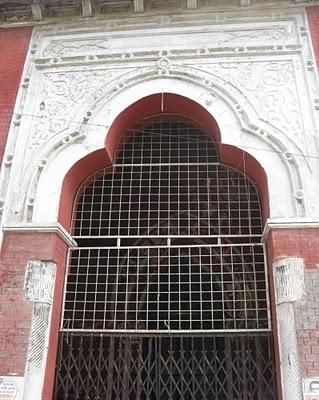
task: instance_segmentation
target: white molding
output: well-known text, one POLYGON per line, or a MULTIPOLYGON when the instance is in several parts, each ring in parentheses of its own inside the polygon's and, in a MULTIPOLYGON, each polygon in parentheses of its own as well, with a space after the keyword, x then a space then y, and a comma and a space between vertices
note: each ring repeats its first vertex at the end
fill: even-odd
POLYGON ((9 226, 3 226, 3 232, 26 233, 55 233, 70 247, 77 247, 77 243, 62 225, 58 223, 51 224, 20 224, 9 226))
MULTIPOLYGON (((175 49, 169 49, 169 55, 171 60, 180 60, 181 56, 185 60, 194 60, 194 57, 198 59, 200 54, 201 60, 210 59, 214 59, 218 57, 235 57, 244 61, 249 56, 259 56, 263 55, 267 56, 280 55, 285 56, 289 55, 293 56, 301 52, 302 48, 300 44, 283 45, 279 51, 276 45, 263 45, 241 47, 241 51, 239 46, 227 46, 227 48, 221 49, 213 46, 201 49, 196 47, 183 50, 175 49)), ((86 66, 95 67, 100 66, 121 65, 126 68, 129 58, 131 63, 135 63, 143 61, 149 62, 154 60, 154 50, 147 51, 143 50, 137 50, 133 53, 127 52, 118 52, 110 54, 105 53, 90 57, 82 55, 40 58, 36 58, 34 62, 37 69, 42 70, 47 70, 54 69, 54 73, 57 68, 64 68, 78 66, 86 66)), ((161 57, 161 51, 158 51, 158 57, 161 57)))
POLYGON ((275 220, 271 219, 267 219, 267 221, 264 228, 262 236, 262 242, 266 242, 267 239, 269 234, 272 229, 314 229, 319 228, 319 219, 318 221, 311 219, 281 219, 275 220))

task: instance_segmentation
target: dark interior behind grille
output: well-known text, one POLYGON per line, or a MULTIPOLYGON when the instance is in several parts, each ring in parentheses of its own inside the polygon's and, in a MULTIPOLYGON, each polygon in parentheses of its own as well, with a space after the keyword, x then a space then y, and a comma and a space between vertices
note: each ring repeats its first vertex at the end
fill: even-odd
POLYGON ((191 123, 164 120, 153 122, 146 121, 127 131, 118 149, 116 164, 98 171, 83 182, 77 198, 73 219, 73 234, 80 247, 70 252, 57 370, 55 400, 70 399, 89 400, 202 400, 206 399, 233 400, 274 400, 276 396, 272 336, 269 317, 267 282, 264 259, 264 249, 261 242, 262 220, 259 198, 254 185, 246 175, 219 163, 215 145, 206 133, 191 123))

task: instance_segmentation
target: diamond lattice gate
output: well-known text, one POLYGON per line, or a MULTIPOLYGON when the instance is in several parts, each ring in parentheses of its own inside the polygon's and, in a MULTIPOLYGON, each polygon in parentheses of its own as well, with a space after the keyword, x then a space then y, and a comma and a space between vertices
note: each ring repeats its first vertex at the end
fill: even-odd
POLYGON ((271 400, 276 399, 272 339, 269 314, 267 282, 263 247, 261 243, 262 223, 258 196, 254 186, 246 176, 219 163, 215 146, 206 133, 188 122, 145 121, 133 130, 127 132, 117 156, 117 164, 97 172, 84 182, 78 195, 73 221, 75 238, 80 247, 70 250, 69 270, 65 290, 64 312, 61 329, 56 381, 55 399, 113 399, 124 400, 155 399, 238 399, 271 400))

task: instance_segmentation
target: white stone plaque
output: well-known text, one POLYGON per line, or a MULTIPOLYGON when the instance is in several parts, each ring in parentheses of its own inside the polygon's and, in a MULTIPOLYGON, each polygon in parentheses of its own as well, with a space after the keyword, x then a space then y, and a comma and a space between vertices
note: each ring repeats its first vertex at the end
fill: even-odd
POLYGON ((24 377, 1 376, 0 376, 0 400, 22 400, 23 389, 24 377))

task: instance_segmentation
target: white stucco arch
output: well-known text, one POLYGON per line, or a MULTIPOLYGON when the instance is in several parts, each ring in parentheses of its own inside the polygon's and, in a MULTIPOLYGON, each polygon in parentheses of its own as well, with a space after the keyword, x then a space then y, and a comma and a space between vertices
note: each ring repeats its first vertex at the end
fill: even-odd
POLYGON ((63 179, 71 167, 82 158, 96 150, 103 148, 105 139, 109 128, 116 117, 131 104, 147 96, 158 93, 171 93, 183 96, 198 103, 214 117, 220 127, 222 143, 235 146, 245 151, 251 155, 262 165, 268 177, 270 213, 270 218, 291 218, 302 216, 302 211, 294 197, 294 192, 301 189, 298 185, 298 176, 282 151, 286 148, 283 144, 280 150, 281 141, 276 139, 277 143, 272 143, 271 133, 266 132, 264 123, 257 124, 258 120, 243 97, 243 104, 224 88, 224 94, 219 96, 208 81, 193 82, 189 76, 177 76, 173 73, 161 74, 155 71, 151 74, 148 74, 130 85, 124 83, 114 92, 109 86, 100 91, 100 95, 92 104, 87 100, 80 109, 89 111, 90 117, 88 123, 83 124, 78 135, 68 135, 71 139, 64 142, 61 137, 55 139, 62 142, 58 151, 52 150, 52 145, 42 147, 42 155, 47 161, 45 166, 39 175, 34 198, 32 222, 36 224, 45 224, 57 222, 59 203, 63 179))

